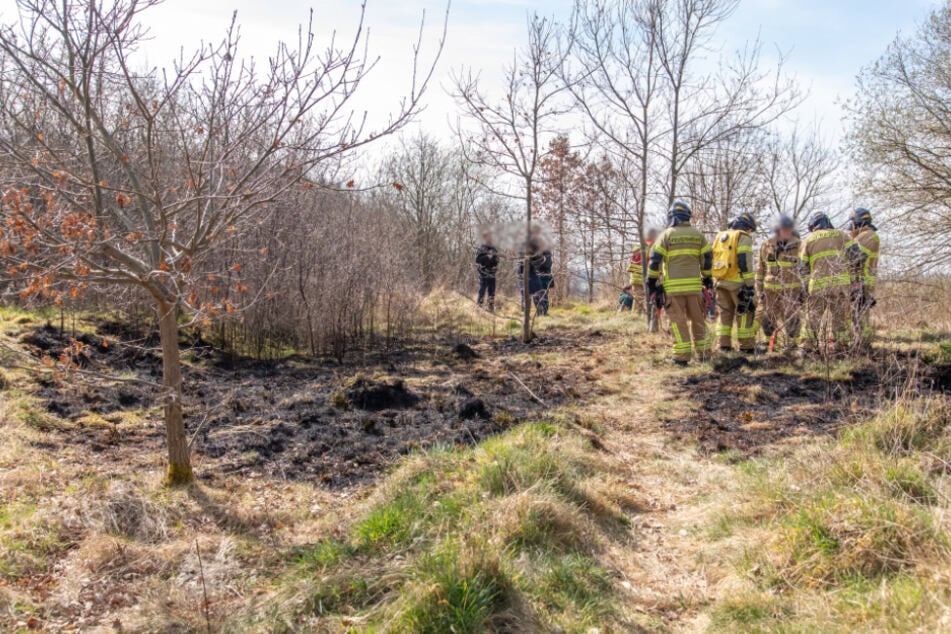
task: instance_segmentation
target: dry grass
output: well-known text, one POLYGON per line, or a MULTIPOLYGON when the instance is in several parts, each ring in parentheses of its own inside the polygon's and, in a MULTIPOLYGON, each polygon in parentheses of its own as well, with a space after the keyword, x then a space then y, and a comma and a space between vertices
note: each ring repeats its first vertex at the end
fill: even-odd
MULTIPOLYGON (((410 456, 373 486, 331 492, 315 484, 217 474, 212 460, 199 469, 214 476, 193 489, 169 492, 159 487, 160 453, 123 454, 122 431, 155 423, 157 411, 140 411, 121 419, 90 413, 78 423, 88 433, 119 431, 119 440, 101 453, 60 441, 69 434, 34 418, 45 413, 33 398, 30 376, 7 370, 0 394, 0 563, 0 623, 4 629, 25 628, 31 615, 50 632, 67 627, 134 632, 205 631, 205 608, 213 631, 618 631, 842 631, 845 622, 866 630, 945 630, 951 603, 947 539, 951 437, 947 399, 908 399, 843 435, 837 443, 805 438, 760 461, 700 455, 689 441, 673 441, 658 423, 659 414, 674 416, 696 406, 680 386, 684 377, 710 368, 673 369, 658 363, 670 350, 664 335, 647 335, 638 320, 604 307, 558 307, 535 328, 554 339, 585 332, 574 347, 530 349, 510 355, 517 363, 576 367, 584 378, 585 397, 471 448, 445 447, 410 456)), ((462 336, 507 339, 519 331, 459 300, 435 297, 420 309, 431 318, 424 331, 447 329, 462 336)), ((753 385, 739 398, 752 404, 771 404, 777 395, 753 385)), ((918 335, 912 345, 941 357, 943 349, 918 335)), ((0 332, 15 330, 0 313, 0 332)), ((498 413, 501 428, 515 423, 498 413)))
POLYGON ((610 576, 593 558, 624 524, 624 514, 595 476, 603 462, 581 432, 547 423, 524 425, 470 450, 437 450, 410 460, 377 490, 341 538, 322 541, 299 552, 300 568, 282 582, 283 588, 250 615, 242 615, 235 624, 253 622, 255 627, 272 628, 278 622, 305 629, 357 623, 389 631, 476 632, 492 627, 522 630, 562 626, 574 631, 597 622, 623 624, 614 593, 607 586, 595 593, 585 580, 572 578, 565 566, 593 579, 609 580, 610 576))
POLYGON ((948 398, 941 396, 903 398, 868 421, 845 431, 838 441, 805 447, 783 462, 748 463, 745 484, 734 495, 734 509, 721 515, 713 539, 739 535, 731 544, 740 574, 733 592, 725 593, 712 612, 715 630, 786 631, 790 628, 820 631, 841 631, 844 622, 868 631, 899 631, 910 625, 935 628, 947 618, 951 592, 934 582, 951 572, 951 543, 948 538, 951 504, 945 467, 951 459, 951 422, 948 398))

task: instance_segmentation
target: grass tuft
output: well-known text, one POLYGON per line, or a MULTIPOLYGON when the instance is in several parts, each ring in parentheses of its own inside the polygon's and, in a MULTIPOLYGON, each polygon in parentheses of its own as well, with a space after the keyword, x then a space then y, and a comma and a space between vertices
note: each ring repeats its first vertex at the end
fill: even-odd
POLYGON ((740 464, 746 500, 712 522, 711 535, 715 539, 747 533, 754 542, 737 560, 738 571, 747 581, 747 592, 723 597, 711 610, 712 625, 718 630, 762 632, 838 630, 841 623, 853 623, 856 629, 875 631, 901 629, 904 623, 933 623, 951 595, 946 589, 933 590, 930 580, 937 571, 945 570, 951 557, 947 534, 948 501, 945 470, 951 433, 949 400, 944 395, 902 400, 843 432, 837 441, 803 447, 786 459, 749 461, 740 464))
POLYGON ((440 634, 448 632, 463 634, 488 631, 494 616, 504 611, 511 586, 502 569, 499 560, 479 548, 464 552, 448 551, 422 558, 416 572, 416 595, 409 598, 407 607, 400 620, 407 630, 421 634, 440 634))
POLYGON ((551 423, 526 423, 471 448, 438 447, 409 459, 382 484, 342 535, 295 551, 296 570, 281 583, 286 600, 269 603, 296 607, 266 617, 267 623, 290 623, 293 630, 314 615, 335 622, 357 618, 370 629, 421 632, 480 632, 498 629, 517 631, 537 629, 533 614, 538 613, 568 631, 585 631, 587 627, 618 622, 617 596, 608 572, 596 564, 592 556, 611 535, 599 526, 604 506, 623 515, 610 501, 619 496, 593 477, 599 459, 588 438, 590 432, 551 423))

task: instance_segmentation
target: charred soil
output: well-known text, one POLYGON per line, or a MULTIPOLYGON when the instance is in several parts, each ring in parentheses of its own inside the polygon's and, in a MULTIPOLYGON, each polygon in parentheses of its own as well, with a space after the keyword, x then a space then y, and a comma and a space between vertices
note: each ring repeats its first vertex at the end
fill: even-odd
POLYGON ((837 360, 832 365, 792 363, 779 356, 752 358, 725 356, 713 362, 711 371, 684 377, 678 386, 696 405, 685 415, 667 417, 664 425, 680 439, 695 441, 703 453, 734 452, 739 458, 759 455, 787 440, 805 436, 836 434, 839 428, 854 420, 863 420, 878 407, 884 397, 892 396, 897 385, 923 393, 949 391, 948 366, 929 364, 918 358, 887 349, 877 349, 871 357, 858 360, 837 360))
MULTIPOLYGON (((183 339, 185 404, 199 475, 206 478, 239 474, 312 481, 336 488, 371 481, 402 455, 437 445, 471 445, 539 412, 540 406, 533 394, 550 406, 562 405, 586 393, 584 372, 567 361, 541 363, 531 358, 564 348, 584 350, 586 336, 559 335, 539 338, 527 347, 514 340, 409 342, 388 354, 365 355, 346 362, 293 356, 271 362, 239 357, 183 339)), ((35 357, 57 359, 77 341, 84 345, 72 357, 79 370, 124 378, 119 382, 96 380, 60 380, 38 377, 31 393, 41 407, 65 423, 54 428, 44 448, 81 443, 97 452, 110 451, 125 463, 162 452, 163 436, 160 413, 160 390, 161 360, 146 338, 129 344, 115 337, 132 331, 113 322, 102 322, 95 331, 74 336, 49 325, 30 328, 19 335, 20 344, 35 357), (148 425, 106 427, 88 424, 89 414, 101 416, 148 411, 148 425)))

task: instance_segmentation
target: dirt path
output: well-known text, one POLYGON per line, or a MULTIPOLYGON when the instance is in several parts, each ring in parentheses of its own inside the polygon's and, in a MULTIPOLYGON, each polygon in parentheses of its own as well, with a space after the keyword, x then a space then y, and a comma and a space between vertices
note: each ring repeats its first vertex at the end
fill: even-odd
MULTIPOLYGON (((618 394, 613 398, 599 399, 583 407, 580 413, 601 422, 605 447, 624 467, 625 485, 644 501, 644 510, 630 516, 631 544, 611 546, 605 554, 605 565, 619 572, 622 594, 628 597, 634 620, 650 631, 696 631, 704 628, 697 612, 711 599, 716 584, 725 574, 722 566, 704 559, 702 539, 704 518, 710 512, 710 499, 729 480, 730 468, 700 454, 695 443, 676 439, 661 416, 684 406, 681 374, 650 359, 665 348, 662 338, 639 333, 625 342, 632 353, 626 359, 646 359, 640 362, 613 361, 603 368, 603 381, 616 386, 618 394)), ((612 342, 605 345, 609 349, 617 344, 612 342)))

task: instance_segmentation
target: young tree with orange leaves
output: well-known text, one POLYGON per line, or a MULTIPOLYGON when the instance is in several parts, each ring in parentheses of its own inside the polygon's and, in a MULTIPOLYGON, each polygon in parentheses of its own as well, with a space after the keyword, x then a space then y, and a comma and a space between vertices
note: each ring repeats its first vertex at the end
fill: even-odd
MULTIPOLYGON (((431 63, 418 66, 421 42, 415 43, 411 83, 395 114, 377 131, 368 131, 365 118, 351 114, 352 97, 375 64, 364 57, 366 36, 362 15, 351 39, 319 47, 308 24, 300 30, 294 44, 280 43, 263 69, 239 55, 237 27, 233 24, 221 42, 180 56, 169 68, 143 68, 138 62, 145 36, 144 14, 161 0, 18 0, 19 22, 0 28, 0 141, 3 196, 0 205, 0 249, 9 274, 23 281, 24 293, 57 299, 95 285, 136 287, 150 297, 158 318, 162 353, 169 484, 184 484, 193 479, 182 407, 182 379, 179 343, 180 315, 206 321, 237 309, 237 298, 252 295, 240 279, 241 261, 226 262, 224 271, 208 264, 229 240, 263 221, 270 204, 294 189, 312 186, 307 179, 316 167, 399 129, 412 117, 433 71, 431 63), (222 279, 230 280, 230 289, 221 289, 222 279)), ((440 38, 432 64, 442 48, 440 38)))
POLYGON ((575 235, 574 224, 577 218, 582 212, 582 192, 584 188, 585 168, 583 159, 579 153, 571 148, 569 138, 563 134, 549 141, 547 155, 540 161, 538 183, 536 188, 538 203, 538 216, 548 221, 552 226, 556 250, 556 278, 563 281, 557 285, 552 299, 554 304, 567 298, 569 263, 574 255, 572 242, 575 235))

